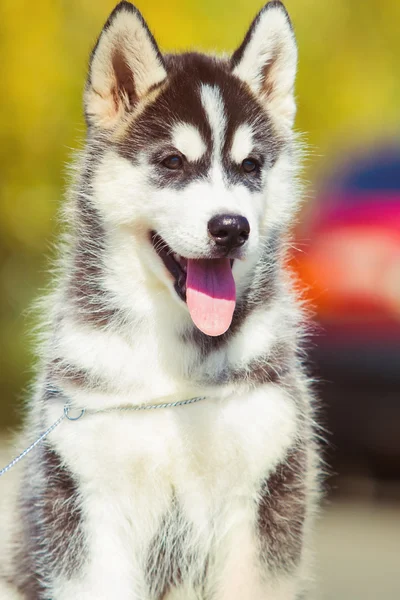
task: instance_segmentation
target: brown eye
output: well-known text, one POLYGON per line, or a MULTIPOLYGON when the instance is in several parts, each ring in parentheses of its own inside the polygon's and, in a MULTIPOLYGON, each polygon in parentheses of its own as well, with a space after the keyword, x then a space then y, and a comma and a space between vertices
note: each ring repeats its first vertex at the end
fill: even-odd
POLYGON ((248 158, 242 162, 242 168, 245 173, 249 173, 253 172, 257 169, 258 165, 257 161, 254 160, 254 159, 248 158))
POLYGON ((181 157, 177 155, 171 155, 162 161, 162 164, 167 168, 172 170, 176 170, 182 168, 183 166, 183 161, 181 157))

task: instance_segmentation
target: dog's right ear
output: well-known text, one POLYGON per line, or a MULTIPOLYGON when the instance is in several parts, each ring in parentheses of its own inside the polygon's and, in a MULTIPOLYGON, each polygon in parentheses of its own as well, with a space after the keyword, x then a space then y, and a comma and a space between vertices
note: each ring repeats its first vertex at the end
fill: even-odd
POLYGON ((93 50, 90 61, 88 78, 84 95, 85 113, 88 125, 107 130, 111 129, 132 110, 149 91, 164 81, 167 75, 162 55, 140 12, 130 2, 119 2, 111 14, 104 27, 93 50))

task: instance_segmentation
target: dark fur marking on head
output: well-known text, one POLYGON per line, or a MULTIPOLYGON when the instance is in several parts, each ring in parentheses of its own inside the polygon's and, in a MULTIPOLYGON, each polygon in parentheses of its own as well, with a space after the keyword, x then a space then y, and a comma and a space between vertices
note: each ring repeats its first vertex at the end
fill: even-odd
MULTIPOLYGON (((162 165, 162 159, 165 153, 161 154, 157 152, 153 154, 151 161, 155 168, 155 172, 150 175, 150 180, 155 186, 160 188, 171 187, 177 190, 182 189, 192 181, 206 178, 211 164, 211 151, 206 151, 201 159, 194 162, 185 161, 183 169, 176 171, 171 170, 162 165)), ((174 154, 175 150, 171 149, 171 154, 174 154)))
POLYGON ((55 576, 77 573, 82 563, 84 554, 84 541, 82 529, 82 517, 76 485, 73 476, 63 464, 57 452, 45 443, 34 451, 41 454, 35 457, 35 475, 32 483, 32 473, 28 470, 26 475, 31 480, 29 485, 24 486, 24 495, 21 507, 21 513, 24 526, 24 537, 15 559, 18 587, 28 600, 50 600, 50 592, 48 586, 55 576))
POLYGON ((176 56, 166 55, 165 60, 168 73, 168 82, 165 88, 158 96, 155 101, 147 105, 139 116, 132 122, 123 139, 117 146, 118 152, 127 159, 135 163, 140 152, 147 151, 152 148, 157 152, 161 142, 166 146, 171 143, 171 125, 177 122, 184 122, 196 126, 206 145, 210 147, 212 138, 211 132, 198 91, 199 82, 195 61, 193 65, 187 60, 188 71, 186 73, 180 59, 186 56, 200 57, 202 55, 192 54, 189 55, 176 56))
POLYGON ((240 165, 233 164, 230 154, 234 134, 240 125, 249 124, 254 129, 254 143, 259 152, 263 153, 263 161, 266 168, 273 165, 282 146, 282 142, 274 131, 268 116, 244 83, 232 75, 227 61, 195 53, 187 53, 180 55, 166 55, 165 62, 168 73, 167 84, 154 101, 148 104, 128 128, 123 139, 117 143, 116 148, 119 154, 136 164, 138 155, 144 151, 151 152, 153 147, 153 164, 159 168, 152 176, 153 183, 161 187, 173 187, 180 189, 192 181, 207 176, 210 168, 213 145, 212 134, 206 113, 201 101, 200 89, 202 84, 216 86, 220 92, 226 109, 227 126, 224 146, 222 152, 222 166, 228 184, 242 184, 255 191, 261 189, 261 177, 247 176, 240 172, 240 165), (181 172, 171 172, 159 166, 158 154, 161 147, 171 145, 171 129, 174 123, 188 123, 196 127, 208 149, 200 160, 187 165, 181 172))
POLYGON ((306 498, 305 475, 307 467, 306 463, 307 459, 305 448, 294 448, 288 454, 285 461, 277 466, 275 470, 262 484, 259 496, 258 513, 258 529, 260 540, 261 555, 271 569, 290 572, 299 564, 303 542, 303 531, 306 514, 306 498))

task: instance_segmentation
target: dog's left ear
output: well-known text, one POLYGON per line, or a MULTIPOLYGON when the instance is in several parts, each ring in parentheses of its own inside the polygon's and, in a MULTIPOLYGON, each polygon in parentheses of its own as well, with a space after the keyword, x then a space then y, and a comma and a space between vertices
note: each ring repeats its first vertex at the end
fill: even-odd
POLYGON ((290 19, 284 6, 280 1, 274 0, 265 5, 253 22, 241 45, 232 56, 231 63, 233 73, 246 83, 266 107, 272 116, 284 126, 289 127, 293 125, 296 109, 294 97, 294 86, 297 67, 297 47, 290 19))
POLYGON ((118 4, 109 17, 99 37, 90 59, 89 73, 84 96, 85 113, 88 124, 103 130, 110 130, 133 109, 151 90, 164 81, 167 75, 162 55, 140 12, 131 3, 123 1, 118 4))

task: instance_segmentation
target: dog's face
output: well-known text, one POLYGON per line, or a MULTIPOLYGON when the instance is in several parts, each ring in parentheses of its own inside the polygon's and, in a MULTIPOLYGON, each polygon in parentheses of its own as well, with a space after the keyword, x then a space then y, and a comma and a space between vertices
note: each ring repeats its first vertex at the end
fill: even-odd
POLYGON ((131 230, 143 262, 169 289, 173 297, 185 309, 185 301, 194 322, 205 334, 217 336, 229 329, 235 306, 236 288, 259 259, 262 245, 272 218, 277 212, 271 190, 283 149, 287 147, 295 111, 293 91, 297 55, 295 41, 287 13, 280 2, 270 2, 255 19, 243 43, 230 59, 218 59, 199 54, 161 55, 155 41, 138 11, 129 3, 121 2, 112 13, 101 34, 91 58, 89 77, 85 93, 85 108, 91 138, 103 150, 93 178, 94 200, 106 224, 131 230))

